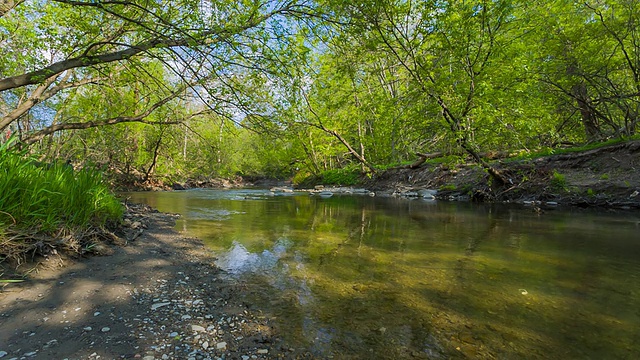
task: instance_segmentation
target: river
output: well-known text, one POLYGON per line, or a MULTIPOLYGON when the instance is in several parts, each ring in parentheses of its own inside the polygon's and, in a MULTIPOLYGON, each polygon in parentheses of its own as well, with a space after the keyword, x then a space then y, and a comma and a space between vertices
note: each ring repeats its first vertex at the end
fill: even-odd
POLYGON ((274 327, 294 346, 306 347, 319 358, 480 358, 611 359, 636 358, 640 353, 640 213, 552 209, 540 214, 527 207, 492 204, 455 203, 360 196, 335 196, 327 198, 300 193, 273 196, 266 190, 193 190, 177 192, 144 192, 127 194, 131 202, 145 203, 161 211, 182 214, 175 227, 187 235, 199 238, 218 255, 218 265, 227 270, 229 277, 247 286, 247 302, 273 319, 274 327))

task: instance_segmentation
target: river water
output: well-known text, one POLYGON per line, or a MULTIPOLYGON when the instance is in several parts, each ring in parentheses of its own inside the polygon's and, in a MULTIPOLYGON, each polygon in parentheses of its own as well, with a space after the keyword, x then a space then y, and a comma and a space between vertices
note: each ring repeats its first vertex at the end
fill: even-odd
POLYGON ((228 271, 230 277, 247 286, 247 301, 274 320, 274 327, 293 345, 307 348, 319 358, 459 358, 631 359, 640 357, 640 213, 551 209, 539 214, 526 207, 453 203, 360 196, 334 196, 326 199, 304 193, 273 197, 267 190, 191 190, 180 192, 148 192, 127 194, 132 202, 146 203, 162 211, 182 214, 176 229, 203 240, 218 256, 218 265, 228 271))

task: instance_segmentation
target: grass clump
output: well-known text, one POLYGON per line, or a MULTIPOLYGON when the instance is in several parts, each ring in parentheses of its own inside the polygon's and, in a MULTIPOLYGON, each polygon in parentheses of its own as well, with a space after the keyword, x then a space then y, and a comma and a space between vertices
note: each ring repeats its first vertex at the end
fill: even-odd
POLYGON ((445 184, 447 185, 442 185, 439 189, 439 191, 455 191, 457 190, 457 186, 454 184, 445 184))
POLYGON ((552 175, 551 184, 553 187, 559 190, 566 190, 567 183, 566 182, 566 176, 554 170, 552 175))
POLYGON ((112 194, 104 183, 99 172, 91 170, 74 171, 69 164, 41 164, 17 151, 10 149, 5 144, 0 147, 0 261, 7 258, 19 259, 30 252, 36 253, 54 249, 69 249, 80 252, 84 248, 88 248, 93 241, 109 232, 104 229, 107 224, 119 222, 124 210, 119 200, 112 194))
POLYGON ((556 155, 576 153, 597 149, 630 141, 640 140, 640 134, 622 138, 619 137, 600 142, 596 142, 568 148, 552 148, 550 147, 539 149, 535 151, 523 153, 517 156, 508 159, 505 161, 514 161, 529 160, 552 155, 556 155))

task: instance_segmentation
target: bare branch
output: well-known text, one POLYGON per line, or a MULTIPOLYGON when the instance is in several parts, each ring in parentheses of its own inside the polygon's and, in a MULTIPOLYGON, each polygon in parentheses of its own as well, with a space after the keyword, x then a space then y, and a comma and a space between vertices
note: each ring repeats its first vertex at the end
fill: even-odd
POLYGON ((61 91, 65 89, 76 87, 92 83, 95 83, 105 78, 102 77, 98 78, 88 78, 73 82, 67 81, 73 72, 68 72, 60 82, 59 84, 47 90, 52 84, 56 80, 56 76, 49 78, 32 92, 27 100, 19 104, 14 110, 3 116, 0 122, 0 131, 4 130, 7 127, 14 121, 25 114, 36 105, 52 97, 61 91))
POLYGON ((10 11, 14 8, 21 4, 25 0, 12 1, 14 0, 0 0, 0 18, 10 11))

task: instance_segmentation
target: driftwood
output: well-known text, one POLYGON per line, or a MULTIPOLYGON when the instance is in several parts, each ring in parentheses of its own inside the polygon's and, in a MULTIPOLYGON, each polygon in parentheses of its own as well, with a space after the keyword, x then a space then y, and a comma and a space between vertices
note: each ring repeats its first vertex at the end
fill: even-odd
MULTIPOLYGON (((416 156, 418 156, 418 159, 412 163, 407 165, 397 166, 389 169, 416 169, 421 167, 427 160, 432 159, 448 156, 454 154, 447 154, 440 152, 428 153, 428 154, 416 152, 416 156)), ((494 160, 507 158, 512 157, 517 155, 517 152, 509 151, 489 151, 487 152, 479 153, 479 156, 485 159, 490 160, 494 160)))
POLYGON ((439 158, 440 157, 445 156, 444 153, 440 152, 436 152, 436 153, 425 154, 421 153, 416 153, 416 155, 420 158, 414 162, 410 164, 391 168, 392 169, 414 169, 418 168, 423 164, 429 159, 439 158))

